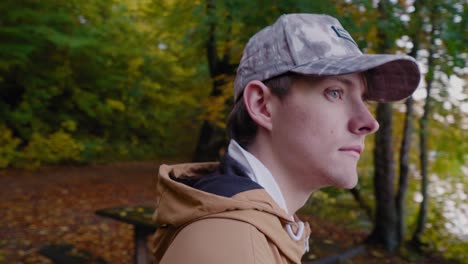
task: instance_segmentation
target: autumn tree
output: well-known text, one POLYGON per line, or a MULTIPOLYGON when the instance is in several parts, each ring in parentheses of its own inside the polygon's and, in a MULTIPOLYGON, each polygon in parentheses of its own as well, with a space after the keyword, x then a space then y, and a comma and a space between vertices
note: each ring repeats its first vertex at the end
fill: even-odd
POLYGON ((425 30, 426 34, 425 48, 427 51, 427 72, 425 76, 425 83, 426 97, 424 102, 423 113, 419 121, 419 158, 421 174, 421 194, 422 200, 419 208, 416 227, 411 239, 412 245, 421 250, 425 244, 423 241, 423 234, 427 223, 429 203, 429 196, 428 192, 429 184, 429 174, 430 164, 428 156, 432 147, 430 143, 430 117, 433 113, 434 106, 437 102, 436 97, 444 100, 448 93, 446 88, 447 84, 444 80, 444 76, 461 73, 456 71, 459 66, 465 65, 466 61, 460 61, 460 56, 466 56, 466 47, 463 54, 463 37, 459 38, 455 38, 460 31, 458 30, 463 30, 461 13, 463 9, 456 2, 448 0, 434 0, 427 3, 426 8, 425 30), (439 96, 434 95, 434 89, 438 92, 439 96))
MULTIPOLYGON (((3 1, 0 5, 3 15, 0 19, 0 128, 2 135, 9 135, 3 141, 20 143, 1 151, 2 164, 29 164, 71 162, 89 162, 98 158, 109 159, 127 157, 150 157, 158 153, 178 153, 190 138, 183 137, 185 130, 194 129, 200 91, 192 88, 201 82, 189 62, 177 61, 178 57, 173 54, 180 50, 176 42, 167 37, 166 28, 160 27, 162 16, 146 16, 150 8, 145 4, 138 5, 131 1, 120 1, 106 0, 98 2, 69 1, 65 4, 54 1, 23 1, 19 3, 12 1, 3 1), (72 151, 73 155, 59 156, 72 151)), ((152 10, 161 14, 162 9, 152 10)))
MULTIPOLYGON (((380 125, 379 131, 375 134, 374 159, 374 193, 376 201, 376 206, 374 228, 369 238, 369 241, 385 245, 386 249, 392 252, 399 247, 396 228, 396 213, 394 195, 394 188, 395 168, 393 146, 392 103, 380 103, 377 105, 376 118, 380 125)), ((378 44, 376 48, 376 52, 381 53, 389 53, 394 44, 395 39, 388 35, 388 29, 391 28, 391 21, 395 20, 392 10, 394 8, 389 1, 379 1, 377 8, 379 13, 378 21, 380 21, 377 28, 378 32, 378 44)))
MULTIPOLYGON (((406 207, 405 200, 408 187, 410 162, 410 155, 412 143, 412 136, 414 131, 413 127, 414 109, 413 110, 414 103, 414 99, 411 95, 405 102, 406 111, 405 116, 401 143, 399 155, 399 170, 398 187, 395 200, 397 219, 397 239, 399 244, 403 243, 405 239, 406 223, 406 207)), ((412 43, 412 47, 408 55, 417 58, 417 53, 420 47, 421 41, 421 35, 419 30, 422 24, 421 3, 420 1, 414 3, 414 10, 410 18, 411 18, 408 26, 409 38, 412 43)))

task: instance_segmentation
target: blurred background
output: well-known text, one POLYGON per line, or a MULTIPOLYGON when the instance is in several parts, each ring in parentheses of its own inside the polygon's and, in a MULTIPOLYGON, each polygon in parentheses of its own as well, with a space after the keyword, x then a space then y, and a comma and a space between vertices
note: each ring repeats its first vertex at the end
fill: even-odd
POLYGON ((0 7, 0 263, 52 263, 37 251, 49 244, 69 243, 110 263, 131 263, 134 249, 131 226, 94 215, 96 209, 122 205, 154 206, 153 186, 159 164, 166 163, 218 160, 226 148, 225 120, 233 102, 232 84, 244 44, 253 33, 274 22, 280 14, 298 12, 325 13, 337 17, 365 53, 401 53, 415 57, 423 73, 419 88, 409 100, 390 104, 369 104, 381 126, 378 133, 368 138, 359 166, 360 185, 351 191, 330 188, 314 193, 301 213, 312 225, 311 251, 304 259, 313 260, 335 254, 366 241, 378 246, 347 263, 468 263, 468 133, 467 2, 451 0, 346 0, 342 1, 278 0, 140 0, 61 1, 51 0, 1 1, 0 7))

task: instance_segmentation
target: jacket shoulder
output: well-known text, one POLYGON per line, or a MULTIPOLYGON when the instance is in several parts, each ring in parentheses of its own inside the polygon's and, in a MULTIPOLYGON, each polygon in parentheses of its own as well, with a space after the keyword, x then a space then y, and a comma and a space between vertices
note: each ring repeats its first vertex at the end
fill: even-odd
POLYGON ((187 226, 180 231, 161 259, 161 264, 176 263, 204 263, 208 264, 221 263, 231 264, 238 263, 255 264, 266 263, 278 263, 275 259, 275 253, 265 236, 252 225, 245 222, 231 219, 215 218, 207 218, 195 222, 187 226))

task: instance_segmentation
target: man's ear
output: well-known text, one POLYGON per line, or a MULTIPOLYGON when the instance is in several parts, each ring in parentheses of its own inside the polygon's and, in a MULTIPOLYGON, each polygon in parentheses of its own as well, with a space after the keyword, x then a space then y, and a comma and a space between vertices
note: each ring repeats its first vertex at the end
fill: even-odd
POLYGON ((249 82, 246 86, 243 92, 243 100, 248 112, 252 119, 257 125, 271 131, 272 126, 271 119, 271 103, 273 96, 269 88, 264 84, 261 81, 255 80, 249 82))

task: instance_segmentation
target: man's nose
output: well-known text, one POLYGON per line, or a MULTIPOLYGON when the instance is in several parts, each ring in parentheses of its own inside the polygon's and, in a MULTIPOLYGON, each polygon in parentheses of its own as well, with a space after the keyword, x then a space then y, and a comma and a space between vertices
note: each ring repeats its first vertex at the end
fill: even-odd
POLYGON ((365 135, 370 134, 376 132, 379 128, 379 124, 370 112, 364 102, 354 109, 352 117, 349 122, 348 126, 350 131, 355 134, 361 135, 365 135))

